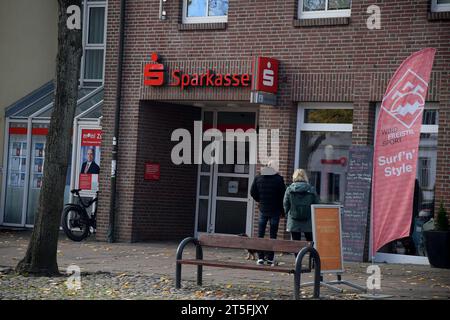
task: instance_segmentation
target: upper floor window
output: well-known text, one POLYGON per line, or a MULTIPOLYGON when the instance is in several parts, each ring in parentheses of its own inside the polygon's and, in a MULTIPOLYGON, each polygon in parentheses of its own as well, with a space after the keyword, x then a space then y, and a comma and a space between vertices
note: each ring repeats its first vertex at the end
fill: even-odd
POLYGON ((227 22, 228 6, 228 0, 183 0, 183 23, 206 23, 223 22, 227 22))
POLYGON ((81 84, 85 86, 94 85, 94 86, 103 84, 104 74, 104 65, 106 36, 106 7, 107 1, 93 0, 85 0, 83 4, 83 49, 84 47, 81 74, 81 84))
POLYGON ((299 19, 327 18, 332 17, 350 17, 351 13, 351 0, 299 0, 299 10, 298 15, 299 19))
POLYGON ((431 11, 436 12, 450 11, 450 0, 432 0, 431 11))

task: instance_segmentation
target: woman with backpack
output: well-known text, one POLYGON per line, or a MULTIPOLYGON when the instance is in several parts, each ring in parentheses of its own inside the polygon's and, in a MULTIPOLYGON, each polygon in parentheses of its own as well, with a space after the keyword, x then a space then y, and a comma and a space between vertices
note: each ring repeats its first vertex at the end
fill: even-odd
POLYGON ((311 217, 311 205, 313 204, 320 203, 314 187, 309 184, 306 172, 302 169, 297 169, 293 175, 293 182, 287 189, 285 193, 283 202, 284 210, 287 215, 287 231, 291 233, 292 240, 301 240, 301 232, 303 232, 307 241, 313 241, 311 217))

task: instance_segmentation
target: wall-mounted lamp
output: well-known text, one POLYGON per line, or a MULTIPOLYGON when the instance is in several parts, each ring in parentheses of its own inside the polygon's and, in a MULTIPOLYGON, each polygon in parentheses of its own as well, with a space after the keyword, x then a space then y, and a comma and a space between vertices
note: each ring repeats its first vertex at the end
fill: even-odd
POLYGON ((165 7, 166 5, 167 0, 160 0, 160 4, 159 17, 160 20, 165 20, 167 19, 167 15, 165 7))

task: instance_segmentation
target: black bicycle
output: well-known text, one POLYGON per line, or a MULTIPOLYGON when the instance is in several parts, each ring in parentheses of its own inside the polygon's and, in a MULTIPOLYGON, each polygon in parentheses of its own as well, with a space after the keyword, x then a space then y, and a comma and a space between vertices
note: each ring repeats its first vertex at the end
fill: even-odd
POLYGON ((91 214, 88 213, 87 210, 90 206, 97 202, 98 198, 98 191, 96 197, 92 199, 85 203, 79 193, 82 189, 74 189, 70 192, 78 197, 79 203, 69 203, 65 205, 62 216, 62 226, 64 231, 68 238, 74 241, 81 241, 89 236, 91 232, 91 226, 95 232, 96 226, 96 217, 97 207, 95 204, 91 214))

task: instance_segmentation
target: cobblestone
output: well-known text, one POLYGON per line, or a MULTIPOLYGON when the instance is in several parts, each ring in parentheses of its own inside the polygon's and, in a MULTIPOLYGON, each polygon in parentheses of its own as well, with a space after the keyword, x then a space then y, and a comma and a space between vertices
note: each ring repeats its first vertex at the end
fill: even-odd
MULTIPOLYGON (((30 232, 8 232, 0 230, 0 299, 159 299, 176 300, 223 299, 256 300, 292 299, 293 291, 293 276, 288 274, 215 268, 204 268, 203 286, 197 286, 196 281, 195 266, 183 266, 182 281, 182 289, 175 289, 174 280, 176 243, 170 242, 130 243, 117 243, 113 244, 98 242, 91 238, 87 241, 78 243, 67 240, 62 234, 58 246, 58 263, 63 276, 50 278, 42 277, 24 277, 16 274, 13 270, 19 260, 24 256, 30 232), (81 290, 70 290, 66 284, 67 279, 66 270, 69 265, 77 265, 81 271, 81 290)), ((421 265, 380 264, 382 275, 380 293, 392 295, 392 299, 450 299, 450 270, 437 269, 421 265)), ((344 279, 363 286, 367 279, 367 263, 345 263, 344 279)), ((241 250, 224 250, 207 248, 204 252, 205 259, 229 259, 235 261, 245 261, 245 252, 241 250)), ((321 288, 321 299, 362 299, 360 292, 347 287, 341 286, 345 291, 339 294, 324 287, 321 288)), ((292 263, 294 256, 275 256, 280 264, 292 263)), ((304 287, 302 291, 302 298, 310 298, 312 294, 312 287, 304 287)), ((301 282, 312 281, 312 274, 304 274, 301 282)), ((195 252, 191 249, 186 251, 186 257, 192 256, 195 252)), ((335 280, 334 275, 325 275, 325 280, 335 280)))

